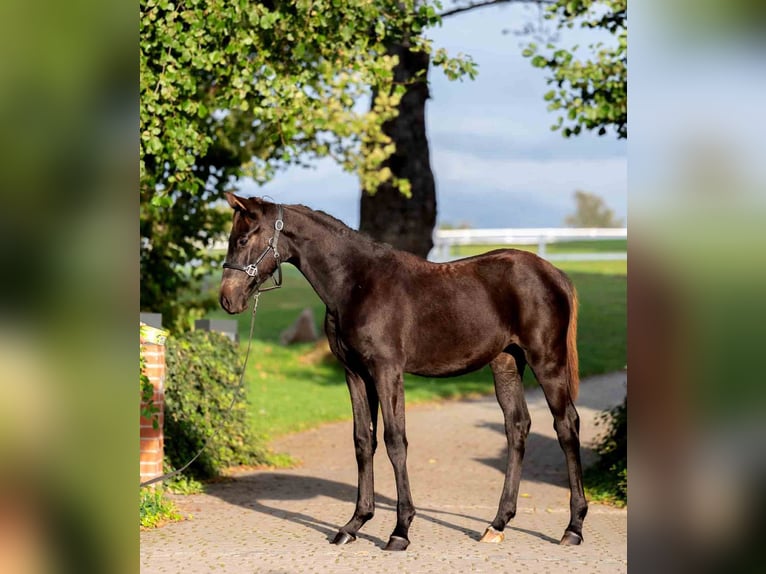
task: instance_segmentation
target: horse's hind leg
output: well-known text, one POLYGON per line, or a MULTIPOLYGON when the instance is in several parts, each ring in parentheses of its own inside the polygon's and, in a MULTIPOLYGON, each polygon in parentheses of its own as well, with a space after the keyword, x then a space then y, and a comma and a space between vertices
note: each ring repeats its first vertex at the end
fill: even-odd
POLYGON ((583 540, 582 529, 588 506, 584 493, 582 479, 582 468, 580 454, 579 426, 579 416, 575 408, 570 392, 566 365, 554 366, 552 362, 536 361, 530 358, 530 365, 542 387, 547 401, 554 418, 554 428, 557 434, 559 443, 565 455, 570 489, 570 522, 560 542, 563 545, 579 545, 583 540))
POLYGON ((526 439, 530 428, 530 419, 523 391, 522 378, 525 362, 523 353, 516 347, 500 355, 491 363, 494 379, 496 396, 504 414, 506 435, 508 443, 507 462, 504 485, 496 517, 481 538, 482 542, 499 542, 503 540, 505 526, 515 515, 526 439))
POLYGON ((374 496, 373 457, 377 444, 376 432, 377 428, 378 396, 372 384, 366 384, 362 377, 357 374, 347 370, 346 377, 352 403, 354 431, 354 439, 358 471, 358 494, 355 511, 348 523, 341 528, 331 543, 340 545, 353 542, 359 529, 374 516, 374 496))

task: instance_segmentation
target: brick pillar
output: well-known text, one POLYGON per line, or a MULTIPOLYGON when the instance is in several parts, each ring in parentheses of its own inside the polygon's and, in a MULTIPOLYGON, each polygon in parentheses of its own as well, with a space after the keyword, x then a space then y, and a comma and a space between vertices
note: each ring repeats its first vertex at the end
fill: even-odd
POLYGON ((140 482, 145 481, 161 475, 163 471, 164 441, 163 431, 164 415, 165 346, 166 331, 141 324, 140 330, 141 353, 144 358, 144 373, 150 380, 154 388, 153 404, 160 410, 154 414, 152 419, 140 416, 140 482), (157 421, 157 428, 154 428, 153 420, 157 421))

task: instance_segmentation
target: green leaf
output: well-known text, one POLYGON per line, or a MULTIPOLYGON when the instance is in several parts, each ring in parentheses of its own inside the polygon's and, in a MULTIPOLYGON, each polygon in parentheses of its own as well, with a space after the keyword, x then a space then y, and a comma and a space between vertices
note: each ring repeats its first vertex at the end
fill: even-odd
MULTIPOLYGON (((556 20, 559 28, 572 28, 576 26, 588 29, 596 29, 611 35, 617 40, 594 42, 585 51, 578 45, 569 47, 548 42, 545 53, 537 54, 530 59, 531 66, 547 69, 546 83, 560 88, 555 92, 547 91, 542 98, 548 102, 547 109, 551 111, 564 110, 567 124, 563 124, 565 118, 559 118, 552 129, 560 129, 564 137, 579 135, 585 130, 596 130, 599 135, 609 133, 608 127, 613 126, 618 138, 627 137, 627 68, 625 64, 627 29, 626 2, 622 0, 604 0, 598 3, 587 0, 557 0, 546 11, 545 19, 556 20)), ((530 58, 530 44, 521 54, 530 58)))
POLYGON ((151 136, 146 143, 146 151, 150 154, 155 155, 162 151, 163 146, 161 140, 156 136, 151 136))
POLYGON ((151 204, 156 207, 161 207, 163 208, 172 206, 172 200, 169 196, 165 195, 154 195, 151 200, 151 204))
POLYGON ((287 148, 291 159, 332 155, 344 169, 358 174, 364 187, 373 183, 382 163, 395 151, 382 126, 396 115, 405 87, 394 83, 395 58, 387 56, 385 43, 393 34, 413 38, 413 48, 429 53, 449 78, 475 77, 477 65, 467 56, 452 57, 414 30, 437 23, 436 3, 405 2, 404 9, 387 2, 308 0, 267 4, 232 2, 179 2, 173 12, 167 0, 159 8, 155 0, 140 2, 139 75, 141 100, 140 121, 140 223, 142 244, 141 257, 141 306, 162 312, 167 324, 180 329, 193 323, 193 317, 215 302, 197 281, 214 262, 203 246, 229 228, 231 218, 214 203, 232 180, 248 175, 261 183, 273 178, 287 148), (374 85, 380 94, 373 110, 361 109, 357 102, 374 85), (193 260, 204 262, 188 274, 188 263, 193 260))

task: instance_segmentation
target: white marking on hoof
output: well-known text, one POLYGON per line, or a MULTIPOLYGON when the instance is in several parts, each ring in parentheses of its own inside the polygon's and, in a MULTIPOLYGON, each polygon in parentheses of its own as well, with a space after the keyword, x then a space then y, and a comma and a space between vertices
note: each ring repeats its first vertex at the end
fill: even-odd
POLYGON ((574 532, 567 530, 564 534, 560 542, 560 545, 565 546, 573 546, 580 545, 583 541, 582 536, 574 532))
POLYGON ((480 540, 480 542, 487 543, 493 543, 497 544, 502 542, 504 540, 505 536, 504 532, 495 530, 490 524, 485 531, 480 540))

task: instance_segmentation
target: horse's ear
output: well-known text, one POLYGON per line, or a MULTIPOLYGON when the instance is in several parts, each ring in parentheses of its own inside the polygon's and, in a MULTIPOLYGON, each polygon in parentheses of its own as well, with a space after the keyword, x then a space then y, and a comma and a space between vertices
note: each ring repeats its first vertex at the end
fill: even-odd
POLYGON ((234 210, 238 210, 247 213, 249 209, 245 198, 241 198, 237 196, 230 192, 225 192, 224 194, 226 199, 229 204, 234 210))

